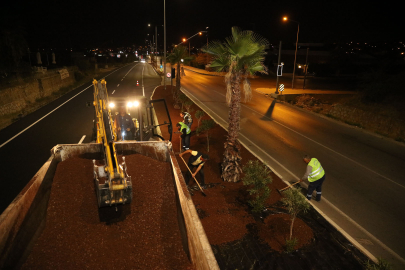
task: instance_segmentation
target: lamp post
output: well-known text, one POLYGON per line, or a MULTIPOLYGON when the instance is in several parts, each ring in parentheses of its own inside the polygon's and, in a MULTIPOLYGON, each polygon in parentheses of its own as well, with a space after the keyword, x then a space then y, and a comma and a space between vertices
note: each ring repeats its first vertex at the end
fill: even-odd
POLYGON ((298 27, 297 31, 297 35, 296 44, 295 53, 294 64, 293 71, 292 86, 292 90, 294 86, 295 73, 296 63, 297 49, 299 33, 299 23, 300 22, 296 21, 293 20, 287 18, 289 17, 283 17, 283 20, 286 21, 291 21, 297 23, 298 27))
MULTIPOLYGON (((157 39, 158 38, 157 31, 157 25, 155 25, 155 32, 153 44, 154 46, 154 56, 156 63, 156 68, 157 66, 157 59, 156 54, 158 50, 157 39)), ((148 24, 148 27, 151 27, 151 24, 148 24)))
POLYGON ((164 1, 164 87, 166 91, 166 21, 165 4, 165 0, 164 1))
POLYGON ((197 35, 202 35, 202 33, 205 33, 209 31, 201 31, 199 32, 198 32, 192 36, 186 39, 187 38, 183 38, 181 43, 180 43, 174 46, 179 46, 181 44, 186 42, 192 38, 197 35))

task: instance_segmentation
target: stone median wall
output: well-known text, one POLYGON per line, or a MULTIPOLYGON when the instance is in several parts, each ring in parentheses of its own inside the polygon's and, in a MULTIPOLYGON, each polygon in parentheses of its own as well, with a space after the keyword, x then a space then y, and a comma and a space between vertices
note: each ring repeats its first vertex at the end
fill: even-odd
POLYGON ((74 74, 77 68, 72 67, 70 68, 66 68, 69 74, 69 77, 63 78, 58 71, 49 71, 43 76, 37 79, 33 79, 27 83, 21 85, 0 90, 0 116, 18 113, 16 114, 24 113, 24 110, 28 105, 36 103, 38 99, 46 97, 51 95, 55 92, 59 91, 61 87, 66 87, 71 85, 76 82, 74 74))

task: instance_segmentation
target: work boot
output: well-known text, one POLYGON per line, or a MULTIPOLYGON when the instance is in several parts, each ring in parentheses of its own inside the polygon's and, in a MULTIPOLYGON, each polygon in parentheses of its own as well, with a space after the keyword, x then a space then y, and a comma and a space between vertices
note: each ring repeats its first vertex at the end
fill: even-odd
POLYGON ((322 193, 321 192, 317 192, 317 195, 315 200, 318 202, 322 201, 321 200, 321 195, 322 193))

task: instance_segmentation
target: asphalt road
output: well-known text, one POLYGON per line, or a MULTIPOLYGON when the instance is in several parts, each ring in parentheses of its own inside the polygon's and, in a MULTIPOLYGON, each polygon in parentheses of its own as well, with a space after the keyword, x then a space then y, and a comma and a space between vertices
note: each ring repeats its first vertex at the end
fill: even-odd
MULTIPOLYGON (((94 111, 94 107, 86 107, 86 101, 93 101, 93 84, 89 82, 74 90, 0 131, 0 162, 1 166, 0 181, 0 212, 3 212, 6 208, 35 174, 50 156, 50 149, 57 144, 71 144, 78 143, 85 136, 82 142, 87 143, 91 141, 94 111)), ((135 63, 118 69, 106 76, 108 93, 112 96, 125 97, 129 95, 143 95, 142 82, 144 87, 145 96, 150 97, 155 87, 161 83, 160 77, 149 64, 135 63), (140 86, 136 85, 138 79, 140 86)))
MULTIPOLYGON (((306 166, 301 159, 305 152, 319 159, 326 172, 326 178, 323 188, 323 199, 321 203, 313 203, 326 215, 376 257, 385 258, 394 263, 398 270, 405 268, 405 235, 402 230, 405 226, 405 170, 405 145, 363 131, 358 128, 336 122, 282 103, 277 103, 273 100, 255 92, 251 102, 242 104, 240 141, 264 161, 285 181, 294 182, 304 174, 306 166)), ((189 96, 221 125, 227 129, 228 110, 225 100, 225 86, 223 77, 201 75, 189 71, 182 79, 182 87, 189 96)), ((263 82, 252 80, 252 88, 263 87, 263 82)))

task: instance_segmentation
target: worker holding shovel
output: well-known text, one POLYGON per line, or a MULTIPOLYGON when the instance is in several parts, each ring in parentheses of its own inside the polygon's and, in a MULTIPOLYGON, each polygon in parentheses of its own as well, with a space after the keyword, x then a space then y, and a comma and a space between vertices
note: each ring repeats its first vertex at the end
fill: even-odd
POLYGON ((184 123, 183 122, 179 122, 175 125, 178 127, 178 130, 181 134, 181 136, 180 136, 183 149, 185 150, 189 150, 190 142, 191 129, 184 123))
POLYGON ((191 150, 187 150, 184 152, 178 155, 182 158, 183 155, 187 153, 191 153, 187 166, 188 166, 189 170, 186 175, 185 180, 187 185, 188 185, 191 175, 194 179, 198 172, 200 176, 200 184, 203 189, 205 189, 206 188, 204 178, 204 166, 205 162, 209 159, 208 155, 200 153, 201 152, 191 150), (193 173, 194 168, 196 168, 195 172, 193 173))
POLYGON ((315 190, 317 191, 315 200, 319 202, 321 200, 322 190, 322 185, 325 179, 325 172, 319 161, 315 158, 311 158, 308 154, 303 157, 304 162, 308 164, 307 167, 306 172, 302 178, 301 178, 300 182, 302 182, 307 179, 308 179, 309 183, 307 197, 308 200, 311 200, 313 191, 315 190))

